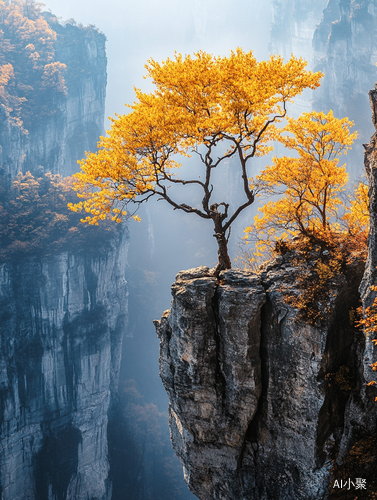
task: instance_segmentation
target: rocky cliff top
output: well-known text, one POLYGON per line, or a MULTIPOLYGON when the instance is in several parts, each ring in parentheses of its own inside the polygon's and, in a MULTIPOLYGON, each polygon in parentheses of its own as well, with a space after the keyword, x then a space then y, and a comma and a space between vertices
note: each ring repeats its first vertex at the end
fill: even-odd
POLYGON ((359 304, 358 286, 363 272, 363 262, 355 259, 339 274, 332 276, 324 295, 327 299, 320 304, 326 317, 308 322, 292 300, 305 294, 302 277, 309 278, 322 251, 328 257, 329 251, 315 249, 303 259, 297 251, 286 252, 264 266, 259 274, 235 270, 223 271, 217 280, 205 266, 178 273, 172 288, 173 301, 171 307, 155 325, 160 341, 160 374, 169 397, 169 423, 174 449, 182 461, 186 481, 190 489, 200 500, 241 498, 251 500, 317 500, 327 497, 328 488, 333 482, 331 471, 332 459, 346 455, 361 424, 367 433, 373 431, 365 419, 365 404, 371 405, 371 394, 365 394, 363 349, 365 339, 350 319, 350 314, 359 304))

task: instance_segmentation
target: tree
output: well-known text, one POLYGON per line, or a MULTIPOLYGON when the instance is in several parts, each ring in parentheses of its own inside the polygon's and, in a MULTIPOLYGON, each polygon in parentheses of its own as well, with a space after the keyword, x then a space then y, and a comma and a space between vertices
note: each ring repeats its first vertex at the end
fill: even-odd
POLYGON ((174 208, 212 221, 218 246, 218 271, 231 267, 227 246, 231 225, 241 212, 253 203, 255 195, 249 184, 249 163, 252 158, 265 155, 272 149, 271 142, 279 136, 278 124, 286 115, 288 102, 306 88, 317 88, 322 74, 305 71, 306 62, 293 56, 285 64, 280 56, 273 56, 267 61, 257 62, 252 53, 239 48, 228 57, 215 57, 204 52, 198 52, 193 57, 176 54, 174 60, 168 59, 160 64, 151 59, 146 66, 148 76, 152 78, 157 90, 148 94, 136 89, 137 102, 130 106, 131 113, 114 118, 109 136, 100 140, 98 153, 89 153, 81 163, 81 171, 76 176, 76 189, 84 200, 69 207, 76 211, 85 210, 89 215, 83 221, 93 224, 108 217, 119 222, 125 217, 137 217, 134 212, 127 213, 128 205, 135 204, 135 209, 154 195, 167 201, 174 208), (228 158, 237 158, 240 178, 242 178, 244 198, 233 211, 226 200, 214 200, 213 173, 228 158), (178 155, 191 157, 195 153, 203 165, 203 175, 194 179, 180 179, 177 174, 179 168, 178 155), (179 202, 174 196, 174 186, 193 185, 202 191, 201 207, 179 202), (222 145, 226 145, 225 153, 220 151, 222 145))
POLYGON ((42 14, 41 8, 44 4, 36 3, 32 0, 14 0, 10 3, 0 0, 0 106, 11 123, 20 127, 24 133, 35 124, 36 118, 50 113, 56 106, 54 102, 57 96, 66 92, 64 77, 66 65, 55 61, 55 54, 54 45, 57 39, 57 34, 51 28, 42 14), (34 113, 37 108, 39 113, 34 113))
MULTIPOLYGON (((277 239, 285 239, 297 236, 303 236, 313 240, 326 238, 334 230, 340 229, 337 219, 338 209, 343 205, 340 195, 344 190, 348 180, 345 165, 339 166, 339 157, 347 152, 357 135, 349 130, 353 123, 346 118, 336 119, 331 110, 327 115, 321 112, 304 113, 297 119, 288 119, 288 124, 283 130, 280 140, 286 147, 297 152, 299 157, 273 157, 273 165, 269 166, 255 179, 255 188, 262 194, 283 196, 276 201, 270 201, 258 210, 264 215, 255 217, 254 225, 245 229, 246 235, 254 235, 259 254, 275 244, 277 239)), ((365 191, 360 191, 347 218, 356 228, 357 211, 360 207, 360 195, 365 191)))
POLYGON ((370 218, 369 205, 369 187, 366 182, 360 181, 354 188, 353 192, 350 193, 349 198, 350 206, 347 202, 346 211, 342 219, 345 221, 348 233, 353 237, 358 239, 364 242, 365 246, 367 245, 367 241, 369 230, 369 222, 370 218))

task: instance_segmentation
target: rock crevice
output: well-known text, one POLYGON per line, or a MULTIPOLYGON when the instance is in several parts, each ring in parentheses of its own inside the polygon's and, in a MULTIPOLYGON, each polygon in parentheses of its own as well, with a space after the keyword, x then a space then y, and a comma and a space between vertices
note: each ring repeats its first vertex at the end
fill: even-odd
POLYGON ((170 429, 173 445, 184 466, 185 478, 190 489, 201 500, 219 499, 276 500, 317 500, 325 497, 330 481, 330 461, 338 455, 340 448, 347 449, 353 433, 344 436, 347 406, 360 382, 357 378, 359 355, 363 338, 355 335, 355 329, 349 322, 348 311, 358 303, 357 287, 364 268, 356 265, 347 273, 334 278, 334 295, 328 302, 328 318, 316 327, 300 319, 297 310, 286 303, 285 294, 298 293, 297 284, 301 269, 292 265, 292 255, 286 255, 269 264, 259 275, 231 270, 222 272, 217 280, 203 267, 179 273, 173 286, 173 305, 155 325, 161 342, 160 363, 162 379, 169 396, 170 429), (335 380, 338 370, 345 373, 349 386, 340 389, 335 380))
POLYGON ((127 284, 125 277, 127 262, 128 232, 124 230, 108 249, 106 255, 86 257, 69 253, 61 253, 44 260, 31 257, 19 262, 9 262, 0 266, 0 477, 3 500, 46 500, 50 499, 79 500, 95 499, 110 500, 112 488, 109 478, 109 465, 107 432, 111 402, 117 391, 122 341, 127 320, 127 284))

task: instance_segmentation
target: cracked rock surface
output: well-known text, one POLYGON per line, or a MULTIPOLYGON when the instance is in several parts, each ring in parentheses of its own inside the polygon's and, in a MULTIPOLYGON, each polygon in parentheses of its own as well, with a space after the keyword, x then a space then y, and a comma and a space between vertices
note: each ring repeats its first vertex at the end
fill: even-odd
POLYGON ((260 328, 260 310, 266 299, 264 290, 259 281, 252 273, 238 273, 232 270, 221 274, 220 283, 213 277, 209 276, 209 270, 205 266, 178 274, 172 289, 174 299, 170 311, 165 312, 161 320, 155 323, 161 342, 160 366, 162 379, 170 398, 169 420, 173 445, 184 466, 185 478, 191 490, 200 498, 229 498, 231 484, 223 479, 236 477, 243 448, 244 437, 256 410, 261 391, 260 328))
POLYGON ((127 283, 124 277, 127 263, 128 233, 123 232, 120 237, 105 253, 95 257, 86 257, 66 252, 51 256, 47 259, 26 258, 21 262, 11 262, 0 265, 0 496, 2 500, 110 500, 112 491, 109 469, 107 430, 111 401, 117 390, 123 336, 127 320, 127 283))
POLYGON ((318 326, 311 325, 299 318, 298 311, 285 302, 284 293, 297 293, 297 277, 302 270, 291 265, 292 254, 274 260, 259 274, 229 270, 221 273, 218 280, 210 275, 208 268, 202 267, 179 273, 172 287, 172 306, 155 325, 160 341, 160 374, 169 397, 170 430, 173 446, 183 465, 185 478, 190 490, 201 500, 219 499, 224 500, 318 500, 325 497, 330 481, 330 458, 347 448, 350 436, 344 436, 345 415, 351 396, 328 382, 325 376, 346 365, 355 381, 353 387, 360 387, 360 353, 363 342, 349 323, 348 310, 358 302, 357 288, 364 268, 357 266, 334 278, 333 296, 327 305, 328 317, 318 326))

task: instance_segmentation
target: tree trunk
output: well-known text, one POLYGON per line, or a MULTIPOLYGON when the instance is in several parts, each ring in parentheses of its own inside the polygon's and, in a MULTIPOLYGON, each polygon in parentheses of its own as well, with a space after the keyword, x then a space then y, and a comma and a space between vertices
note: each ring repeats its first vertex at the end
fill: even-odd
POLYGON ((228 252, 227 243, 228 245, 227 239, 224 232, 216 232, 214 235, 217 241, 218 245, 218 263, 215 269, 216 276, 220 271, 224 270, 231 269, 231 261, 228 252))

